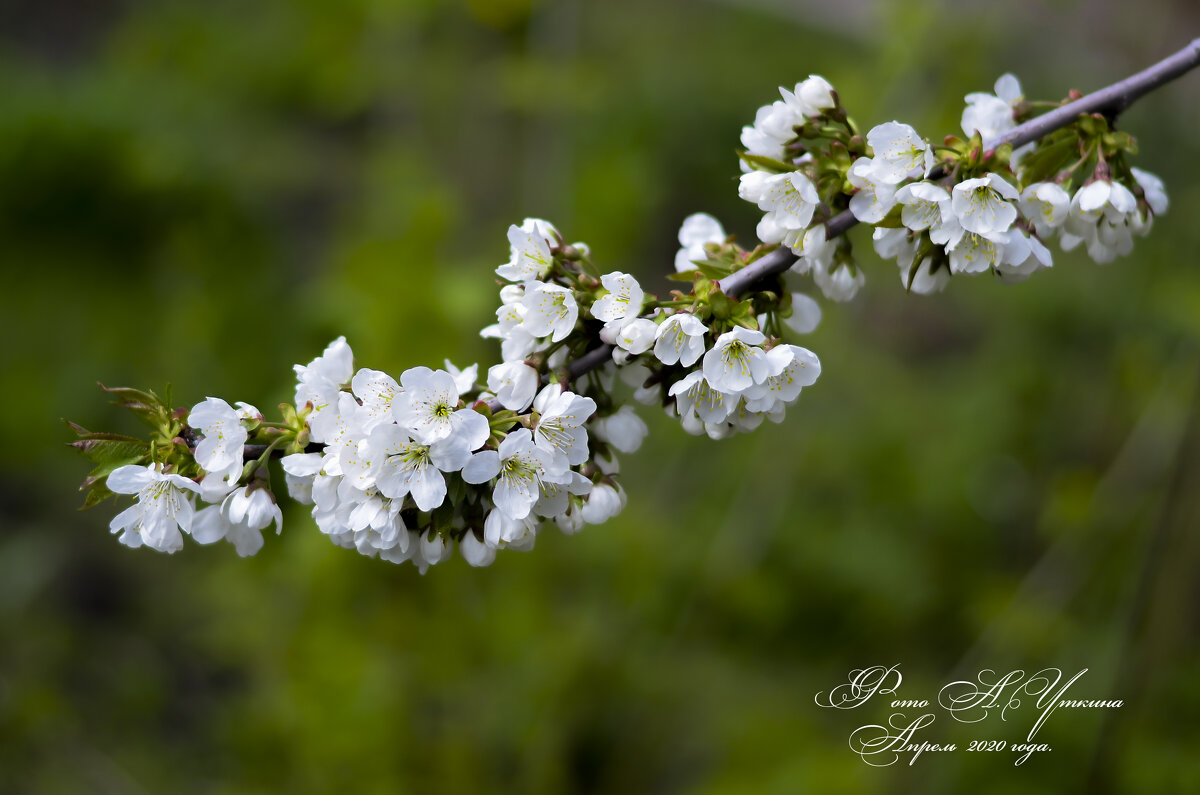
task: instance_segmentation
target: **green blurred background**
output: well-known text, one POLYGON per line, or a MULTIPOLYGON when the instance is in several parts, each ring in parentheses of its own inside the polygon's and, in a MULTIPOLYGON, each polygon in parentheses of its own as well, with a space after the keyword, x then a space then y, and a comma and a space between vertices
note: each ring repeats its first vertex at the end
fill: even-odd
MULTIPOLYGON (((630 505, 619 519, 569 538, 547 532, 531 554, 505 553, 486 571, 453 560, 424 576, 332 547, 300 507, 286 510, 285 533, 248 561, 223 544, 167 556, 121 548, 106 530, 112 507, 76 513, 85 462, 71 454, 62 416, 91 427, 136 433, 136 423, 107 405, 94 383, 174 388, 180 405, 215 395, 268 407, 291 397, 291 369, 344 332, 362 364, 397 372, 415 364, 494 362, 497 349, 476 337, 497 303, 492 269, 507 258, 506 225, 532 214, 591 244, 597 261, 664 291, 683 216, 707 209, 749 241, 756 212, 735 197, 737 133, 778 86, 823 73, 863 125, 902 118, 935 140, 957 129, 962 97, 1015 70, 1032 98, 1099 87, 1178 49, 1200 28, 1193 2, 732 2, 600 0, 306 1, 3 0, 0 4, 0 262, 3 266, 0 439, 0 790, 8 792, 500 792, 739 793, 1200 791, 1200 667, 1197 610, 1200 328, 1199 73, 1136 104, 1122 122, 1143 144, 1139 165, 1165 176, 1173 207, 1130 257, 1103 268, 1074 253, 1022 286, 959 278, 937 299, 908 296, 858 233, 869 284, 853 306, 832 306, 808 344, 823 358, 824 374, 780 427, 721 443, 692 438, 652 411, 648 444, 624 462, 630 505), (819 711, 812 698, 863 665, 902 664, 904 698, 934 698, 940 684, 985 669, 1089 668, 1072 696, 1125 699, 1121 711, 1055 712, 1037 737, 1054 748, 1014 768, 1012 753, 924 756, 914 765, 871 770, 847 748, 851 729, 885 720, 888 710, 819 711)), ((925 740, 1025 739, 1033 714, 971 728, 940 717, 925 740)))

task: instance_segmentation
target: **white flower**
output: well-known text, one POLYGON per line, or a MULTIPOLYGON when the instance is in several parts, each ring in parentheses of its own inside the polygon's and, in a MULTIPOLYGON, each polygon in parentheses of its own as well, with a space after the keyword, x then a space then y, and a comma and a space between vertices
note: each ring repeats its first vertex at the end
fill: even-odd
POLYGON ((478 376, 478 364, 473 364, 461 370, 451 363, 450 359, 444 359, 444 365, 445 369, 451 376, 460 397, 474 390, 478 376))
POLYGON ((196 482, 176 474, 163 474, 160 463, 147 466, 127 465, 115 469, 106 480, 107 488, 117 494, 137 494, 135 503, 114 517, 110 523, 110 532, 123 531, 118 541, 134 549, 144 544, 159 551, 173 553, 183 547, 181 531, 190 532, 194 511, 193 503, 184 491, 199 492, 196 482))
POLYGON ((655 331, 654 356, 665 364, 672 365, 677 363, 690 368, 705 352, 704 336, 708 329, 694 314, 678 313, 668 317, 655 331))
POLYGON ((738 393, 751 385, 762 381, 766 376, 765 352, 759 346, 765 339, 763 333, 738 326, 718 337, 713 347, 703 357, 702 369, 705 377, 711 387, 723 392, 738 393))
MULTIPOLYGON (((327 457, 336 457, 336 464, 327 468, 326 473, 336 471, 345 479, 346 484, 364 493, 374 488, 376 484, 375 478, 378 470, 378 461, 371 458, 364 448, 366 434, 357 428, 354 432, 348 432, 342 437, 342 442, 334 452, 327 449, 327 457)), ((396 427, 392 422, 385 426, 376 426, 377 428, 396 427)), ((347 493, 339 491, 339 497, 343 499, 347 497, 347 493)), ((355 499, 364 495, 354 494, 355 499)), ((343 484, 339 484, 340 490, 343 484)))
POLYGON ((473 532, 468 530, 459 541, 459 548, 465 561, 472 567, 484 567, 490 565, 495 559, 496 550, 477 538, 473 532))
POLYGON ((732 409, 736 399, 731 395, 713 388, 701 371, 693 371, 670 387, 667 394, 676 399, 676 409, 687 430, 689 417, 697 417, 702 422, 719 422, 724 420, 732 409))
POLYGON ((508 434, 497 451, 487 450, 474 454, 462 470, 463 481, 473 484, 481 484, 497 478, 492 500, 496 507, 512 519, 518 520, 527 517, 541 494, 543 481, 565 484, 569 480, 565 458, 552 455, 534 444, 531 432, 523 427, 508 434))
POLYGON ((1064 250, 1071 250, 1083 239, 1094 237, 1096 225, 1102 213, 1110 190, 1107 182, 1096 181, 1075 191, 1071 199, 1067 215, 1063 222, 1061 244, 1064 250))
POLYGON ((818 357, 808 349, 797 346, 783 344, 767 352, 767 363, 770 375, 760 384, 754 385, 744 393, 745 405, 748 411, 762 413, 770 411, 778 403, 788 404, 796 400, 802 388, 814 384, 820 374, 820 363, 818 357))
POLYGON ((1005 74, 996 81, 994 88, 996 94, 978 93, 968 94, 964 99, 968 103, 962 115, 961 125, 965 135, 971 137, 977 130, 986 142, 1015 128, 1014 106, 1024 98, 1017 78, 1011 74, 1005 74))
POLYGON ((453 547, 447 545, 441 535, 430 530, 421 536, 414 552, 413 560, 422 575, 428 567, 448 560, 452 554, 453 547))
POLYGON ((593 399, 565 391, 555 383, 544 388, 535 401, 534 408, 541 413, 533 433, 533 439, 536 446, 552 454, 561 454, 571 466, 583 464, 588 459, 588 434, 583 425, 596 410, 596 404, 593 399))
POLYGON ((819 325, 822 314, 820 306, 813 298, 801 293, 792 293, 792 314, 782 320, 792 331, 798 334, 807 334, 813 332, 819 325))
POLYGON ((551 336, 552 342, 559 342, 571 333, 578 317, 578 306, 570 289, 557 284, 533 281, 527 283, 523 300, 524 313, 522 328, 535 337, 551 336))
POLYGON ((867 133, 867 140, 874 153, 871 169, 873 180, 878 183, 893 185, 928 172, 935 164, 932 150, 911 126, 893 121, 876 126, 867 133))
POLYGON ((1018 198, 1017 189, 997 174, 989 173, 983 177, 965 180, 954 186, 952 198, 952 209, 961 227, 967 232, 985 236, 1005 233, 1016 219, 1017 209, 1009 202, 1018 198))
POLYGON ((1077 191, 1072 198, 1060 243, 1064 250, 1070 250, 1081 242, 1086 244, 1089 256, 1099 263, 1111 262, 1118 255, 1128 254, 1132 248, 1132 234, 1137 230, 1145 231, 1145 221, 1141 218, 1136 198, 1124 185, 1103 180, 1096 180, 1077 191))
POLYGON ((340 389, 350 379, 353 372, 353 354, 343 335, 328 345, 321 355, 306 365, 295 365, 294 369, 300 382, 305 383, 321 381, 327 382, 340 389))
POLYGON ((1028 185, 1021 194, 1019 204, 1022 213, 1034 226, 1038 234, 1044 237, 1052 235, 1056 229, 1064 223, 1069 210, 1071 198, 1059 184, 1047 182, 1041 182, 1028 185))
POLYGON ((1105 180, 1095 180, 1077 191, 1073 197, 1065 224, 1068 232, 1079 235, 1082 230, 1086 234, 1088 229, 1096 224, 1103 215, 1113 221, 1118 221, 1136 210, 1136 198, 1125 186, 1105 180))
POLYGON ((325 441, 325 465, 330 474, 340 474, 340 469, 334 464, 341 452, 343 446, 351 441, 352 437, 357 438, 363 435, 363 422, 365 412, 350 392, 340 392, 334 405, 327 413, 329 431, 325 441))
POLYGON ((583 521, 589 524, 600 524, 617 515, 625 507, 627 500, 626 495, 619 485, 614 486, 606 483, 599 483, 594 486, 583 505, 581 513, 583 521))
POLYGON ((996 265, 996 272, 1001 281, 1008 283, 1024 281, 1035 272, 1044 268, 1051 267, 1053 263, 1051 253, 1041 241, 1018 230, 1012 230, 1009 236, 1016 235, 1022 236, 1024 245, 1009 246, 1004 259, 996 265))
POLYGON ((618 347, 614 352, 613 360, 622 363, 631 355, 639 355, 649 350, 654 344, 658 327, 652 320, 645 318, 634 318, 626 321, 618 320, 609 322, 601 331, 600 339, 618 347))
POLYGON ((929 182, 918 182, 902 186, 895 194, 896 202, 902 205, 901 221, 906 228, 916 231, 931 230, 931 233, 942 228, 945 218, 951 215, 951 194, 940 186, 929 182))
POLYGON ((940 267, 935 270, 933 269, 935 261, 933 257, 926 257, 917 268, 913 269, 911 262, 901 267, 900 274, 902 285, 911 292, 922 295, 928 295, 942 291, 949 282, 950 278, 950 271, 948 267, 940 267))
POLYGON ((1003 259, 1003 243, 973 232, 966 232, 955 242, 947 248, 951 273, 981 273, 991 269, 1003 259))
POLYGON ((421 534, 411 530, 405 530, 400 534, 405 540, 390 548, 378 550, 378 558, 397 564, 409 561, 417 568, 420 574, 424 575, 430 566, 449 559, 452 554, 453 547, 447 545, 440 535, 431 531, 421 534))
POLYGON ((762 171, 755 170, 742 174, 739 179, 738 194, 744 200, 757 204, 765 196, 771 179, 777 175, 762 171))
POLYGON ((624 405, 615 413, 594 419, 591 424, 594 435, 599 439, 609 444, 617 450, 624 453, 632 453, 639 449, 648 431, 646 424, 636 413, 632 406, 624 405))
POLYGON ((808 178, 800 170, 784 174, 772 175, 763 180, 756 202, 757 206, 771 217, 771 221, 782 229, 795 231, 804 230, 808 227, 820 199, 816 189, 808 178))
POLYGON ((196 446, 194 456, 198 464, 207 472, 218 472, 235 463, 240 471, 243 460, 243 448, 248 436, 248 430, 241 424, 242 416, 225 401, 218 398, 209 397, 192 408, 187 421, 188 425, 202 434, 202 438, 196 446))
POLYGON ((769 412, 762 412, 751 410, 747 404, 747 399, 743 395, 724 424, 725 428, 715 428, 710 425, 705 428, 711 438, 723 438, 728 434, 735 432, 744 433, 754 432, 768 416, 774 417, 776 422, 781 422, 785 414, 785 403, 777 402, 769 412))
MULTIPOLYGON (((704 423, 701 430, 705 434, 712 440, 719 440, 732 437, 738 430, 730 421, 716 423, 704 423)), ((741 411, 739 397, 739 407, 735 407, 734 412, 741 411)))
POLYGON ((525 314, 523 285, 507 285, 500 290, 502 305, 496 310, 497 322, 481 330, 480 335, 485 338, 501 339, 501 351, 505 361, 511 361, 524 358, 540 348, 539 340, 523 326, 525 314))
POLYGON ((235 525, 243 525, 254 531, 259 531, 275 523, 277 535, 282 530, 282 512, 269 489, 244 486, 228 496, 221 507, 229 521, 235 525))
POLYGON ((294 369, 299 380, 295 394, 295 405, 300 410, 307 404, 312 404, 312 411, 307 418, 312 442, 325 443, 333 429, 334 416, 337 412, 338 395, 343 385, 350 381, 353 374, 353 355, 343 336, 339 337, 324 350, 323 354, 306 365, 295 365, 294 369))
MULTIPOLYGON (((1109 182, 1108 187, 1108 195, 1102 207, 1105 217, 1115 222, 1123 219, 1137 210, 1137 199, 1130 190, 1119 182, 1109 182)), ((1087 210, 1087 199, 1081 197, 1081 208, 1087 210)))
POLYGON ((379 550, 379 560, 399 564, 405 561, 413 561, 414 566, 421 568, 421 562, 415 559, 420 556, 421 539, 417 537, 415 532, 406 529, 400 533, 400 542, 390 548, 379 550))
POLYGON ((860 158, 853 163, 847 174, 848 180, 859 190, 851 197, 849 208, 856 219, 863 223, 874 224, 881 222, 896 203, 894 185, 877 178, 874 170, 875 164, 871 159, 860 158))
POLYGON ((915 256, 916 244, 911 238, 907 229, 899 228, 875 228, 872 235, 874 251, 883 259, 897 259, 903 257, 911 248, 911 253, 906 254, 910 263, 915 256))
POLYGON ((825 224, 817 223, 806 230, 797 243, 790 245, 791 249, 799 258, 788 270, 802 276, 817 267, 827 267, 832 263, 837 250, 837 243, 833 240, 828 239, 825 224))
POLYGON ((1169 204, 1163 181, 1152 173, 1136 168, 1131 168, 1132 175, 1142 190, 1146 201, 1152 211, 1156 215, 1161 215, 1167 212, 1169 204))
MULTIPOLYGON (((747 153, 780 161, 786 157, 784 145, 795 136, 794 126, 803 124, 805 120, 795 107, 782 100, 778 100, 771 104, 758 108, 754 125, 744 127, 740 139, 747 153)), ((743 162, 742 167, 745 169, 750 167, 743 162)))
POLYGON ((865 274, 861 268, 853 268, 844 262, 831 269, 814 269, 813 274, 814 283, 819 287, 826 298, 836 302, 846 302, 852 300, 865 282, 865 274))
POLYGON ((727 236, 718 220, 706 213, 697 213, 687 217, 682 223, 678 236, 681 247, 675 257, 675 272, 683 272, 695 270, 693 261, 707 259, 705 245, 710 243, 719 244, 723 243, 727 236))
POLYGON ((565 512, 561 513, 554 517, 555 523, 563 534, 573 535, 579 532, 583 528, 584 522, 582 515, 582 504, 572 501, 565 512))
POLYGON ((505 408, 518 412, 524 411, 532 402, 538 387, 538 372, 522 361, 508 361, 502 364, 491 367, 488 372, 488 389, 494 393, 497 399, 505 408))
POLYGON ((756 234, 763 243, 778 243, 786 247, 791 248, 800 245, 805 230, 788 229, 780 224, 777 214, 773 212, 768 212, 761 217, 756 227, 756 234))
POLYGON ((192 523, 191 534, 199 544, 211 544, 224 538, 233 544, 240 558, 255 555, 263 547, 262 530, 274 523, 278 534, 282 529, 282 512, 268 489, 245 486, 228 495, 220 506, 209 506, 196 513, 192 523))
POLYGON ((537 516, 528 515, 519 519, 514 519, 501 510, 492 510, 485 519, 484 532, 484 543, 492 549, 510 549, 520 551, 528 551, 534 547, 538 523, 537 516))
POLYGON ((371 531, 387 530, 391 534, 388 524, 390 501, 382 497, 375 488, 364 491, 348 491, 346 505, 353 505, 347 518, 346 526, 353 534, 352 542, 361 554, 372 555, 376 548, 372 542, 371 531))
POLYGON ((394 550, 402 554, 408 552, 407 547, 410 542, 410 535, 401 515, 402 501, 382 498, 377 494, 371 494, 369 498, 357 507, 350 517, 350 525, 354 534, 353 539, 354 545, 361 554, 371 557, 383 552, 390 552, 394 550))
POLYGON ((361 400, 363 430, 368 431, 381 424, 392 422, 397 396, 401 394, 401 387, 391 376, 381 371, 362 368, 354 376, 351 382, 352 393, 361 400))
POLYGON ((383 425, 373 430, 360 446, 358 457, 360 463, 354 472, 347 472, 348 477, 362 472, 373 473, 373 478, 367 476, 363 480, 372 480, 383 496, 397 501, 410 494, 419 510, 429 511, 441 505, 446 495, 446 485, 443 473, 461 470, 470 458, 472 450, 461 437, 452 436, 431 444, 414 438, 398 425, 383 425))
POLYGON ((322 469, 324 456, 320 453, 299 453, 283 457, 280 462, 285 474, 286 483, 290 496, 295 500, 303 504, 311 504, 313 500, 312 491, 315 478, 322 469))
POLYGON ((780 87, 780 91, 786 103, 803 116, 814 118, 821 116, 824 110, 836 107, 836 101, 832 85, 822 77, 815 75, 810 75, 807 79, 797 84, 792 92, 780 87))
POLYGON ((1096 235, 1087 241, 1087 250, 1092 259, 1099 263, 1110 262, 1118 256, 1128 255, 1132 251, 1133 245, 1132 236, 1135 231, 1135 225, 1132 221, 1137 215, 1136 210, 1132 215, 1115 220, 1104 216, 1097 222, 1096 235))
POLYGON ((570 471, 567 474, 569 480, 563 484, 543 482, 541 496, 535 504, 533 510, 536 515, 549 518, 555 518, 567 512, 571 504, 570 499, 571 495, 581 496, 589 494, 593 485, 591 481, 578 472, 570 471))
POLYGON ((420 551, 420 539, 414 531, 406 529, 400 533, 400 538, 395 546, 385 549, 378 549, 379 558, 395 564, 400 564, 411 559, 416 567, 423 573, 429 564, 424 563, 420 551))
POLYGON ((403 400, 396 402, 395 419, 421 441, 430 444, 453 436, 457 437, 471 450, 481 446, 490 435, 489 423, 483 415, 469 408, 457 410, 460 401, 454 380, 449 373, 421 366, 406 370, 401 376, 401 383, 404 389, 403 400))
POLYGON ((920 240, 918 236, 910 234, 907 228, 888 229, 884 228, 876 228, 873 233, 873 245, 877 254, 886 259, 895 259, 900 271, 902 283, 908 288, 909 276, 914 264, 920 240))
POLYGON ((194 456, 197 462, 207 474, 200 485, 200 493, 206 501, 215 502, 235 487, 242 473, 244 464, 243 453, 248 431, 241 421, 262 416, 257 408, 243 402, 238 403, 239 408, 235 410, 224 400, 210 397, 191 409, 187 421, 188 425, 199 432, 203 437, 196 447, 194 456))
POLYGON ((503 278, 515 282, 523 282, 543 278, 552 267, 551 241, 557 240, 557 231, 548 222, 538 219, 526 219, 521 226, 511 225, 508 231, 511 253, 510 261, 496 269, 496 273, 503 278))
POLYGON ((595 301, 591 308, 591 313, 596 319, 607 322, 635 319, 640 314, 644 296, 644 291, 633 276, 620 272, 611 272, 600 277, 603 287, 609 292, 595 301))

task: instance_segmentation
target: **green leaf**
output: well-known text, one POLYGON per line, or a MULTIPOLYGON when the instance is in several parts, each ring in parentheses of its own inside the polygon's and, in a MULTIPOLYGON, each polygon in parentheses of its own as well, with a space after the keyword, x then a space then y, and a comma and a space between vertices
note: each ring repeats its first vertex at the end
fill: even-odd
POLYGON ((708 278, 714 280, 718 280, 731 274, 734 270, 728 264, 712 260, 701 260, 692 262, 697 266, 698 270, 708 278))
POLYGON ((752 154, 745 152, 738 152, 739 156, 742 160, 751 165, 756 166, 779 173, 788 173, 796 170, 796 166, 771 158, 752 154))
POLYGON ((79 510, 85 510, 93 507, 110 498, 116 497, 105 485, 99 483, 91 487, 86 496, 84 503, 80 506, 79 510))
POLYGON ((133 463, 149 455, 149 443, 127 437, 115 439, 89 438, 70 443, 71 446, 80 451, 82 455, 95 464, 108 464, 113 462, 128 463, 133 463))
POLYGON ((88 475, 80 486, 80 490, 88 492, 84 504, 80 509, 89 508, 115 495, 107 488, 106 481, 109 474, 116 469, 122 466, 141 463, 148 459, 148 455, 146 459, 140 458, 133 460, 119 460, 107 462, 97 465, 88 475))
POLYGON ((1074 136, 1047 144, 1045 138, 1037 149, 1025 157, 1021 165, 1022 181, 1027 184, 1048 180, 1072 162, 1078 155, 1078 142, 1074 136))
POLYGON ((131 388, 110 388, 99 383, 101 389, 117 398, 113 403, 128 409, 153 428, 158 429, 169 419, 171 412, 153 392, 148 392, 131 388))
POLYGON ((446 476, 447 490, 446 502, 452 505, 457 505, 464 501, 466 494, 466 484, 457 473, 451 473, 446 476))
POLYGON ((719 290, 714 290, 709 297, 709 302, 713 312, 714 317, 721 320, 726 320, 733 316, 739 302, 735 299, 728 296, 719 290))

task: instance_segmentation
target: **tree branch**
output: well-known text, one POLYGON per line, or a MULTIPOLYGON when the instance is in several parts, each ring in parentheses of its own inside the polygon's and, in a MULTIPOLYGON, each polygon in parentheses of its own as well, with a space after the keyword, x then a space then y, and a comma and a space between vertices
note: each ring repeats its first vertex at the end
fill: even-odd
MULTIPOLYGON (((1049 133, 1073 123, 1080 115, 1102 113, 1113 118, 1142 96, 1200 66, 1200 37, 1179 51, 1144 70, 1026 122, 1001 136, 984 142, 985 148, 992 149, 1006 143, 1016 148, 1039 139, 1049 133)), ((724 293, 735 298, 758 281, 785 272, 798 260, 788 248, 779 248, 718 282, 724 293)), ((613 345, 604 344, 591 350, 568 364, 567 373, 571 381, 611 360, 613 345)), ((845 233, 859 223, 848 209, 825 222, 827 240, 845 233)), ((248 445, 245 452, 248 460, 262 453, 263 446, 248 445)), ((494 399, 489 405, 493 412, 503 407, 494 399)), ((323 447, 312 443, 306 451, 317 452, 323 447)), ((929 175, 934 179, 943 175, 938 169, 929 175)))
MULTIPOLYGON (((1140 72, 1022 124, 1005 134, 985 142, 985 148, 992 149, 1007 142, 1015 148, 1040 139, 1047 134, 1072 123, 1082 114, 1103 113, 1114 117, 1139 98, 1200 65, 1200 37, 1176 53, 1140 72)), ((720 281, 725 294, 734 296, 744 291, 756 281, 786 271, 797 259, 787 248, 780 248, 720 281)), ((848 209, 825 222, 827 240, 841 235, 857 225, 858 221, 848 209)))

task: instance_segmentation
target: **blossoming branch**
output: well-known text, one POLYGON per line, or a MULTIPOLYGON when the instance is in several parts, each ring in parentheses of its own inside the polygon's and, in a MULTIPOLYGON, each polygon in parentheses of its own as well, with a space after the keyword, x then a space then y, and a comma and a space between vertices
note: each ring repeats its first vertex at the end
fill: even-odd
POLYGON ((648 430, 627 400, 661 408, 688 432, 719 439, 778 421, 822 372, 817 354, 787 340, 813 331, 822 317, 818 301, 788 283, 807 277, 828 301, 850 301, 866 280, 845 231, 857 223, 871 225, 875 253, 896 262, 903 288, 923 295, 943 290, 954 277, 989 272, 1005 282, 1018 282, 1053 264, 1051 244, 1105 263, 1127 254, 1169 205, 1161 179, 1130 164, 1137 142, 1113 126, 1117 114, 1138 97, 1200 64, 1200 39, 1164 61, 1086 98, 1074 93, 1062 102, 1029 102, 1012 74, 995 81, 994 92, 969 94, 962 115, 962 133, 933 146, 910 125, 890 120, 862 133, 827 80, 813 75, 761 109, 741 136, 739 195, 761 210, 755 247, 743 248, 709 214, 695 214, 682 223, 673 277, 681 286, 663 298, 646 292, 631 274, 598 268, 587 245, 569 242, 548 222, 532 218, 508 229, 509 261, 495 269, 501 281, 496 321, 480 333, 499 342, 502 361, 481 374, 478 366, 411 367, 398 376, 357 366, 343 337, 306 365, 296 365, 296 395, 272 422, 253 406, 212 397, 183 409, 149 391, 106 389, 152 429, 149 440, 89 431, 75 424, 76 446, 95 466, 83 484, 86 508, 120 494, 135 498, 109 525, 122 544, 174 553, 186 534, 202 545, 226 540, 244 557, 263 548, 262 530, 282 527, 282 513, 271 485, 271 467, 280 466, 291 499, 310 506, 316 525, 334 544, 392 562, 411 561, 423 572, 458 549, 471 566, 489 565, 500 549, 530 550, 539 531, 551 523, 567 534, 610 519, 626 505, 617 455, 636 452, 648 430))

